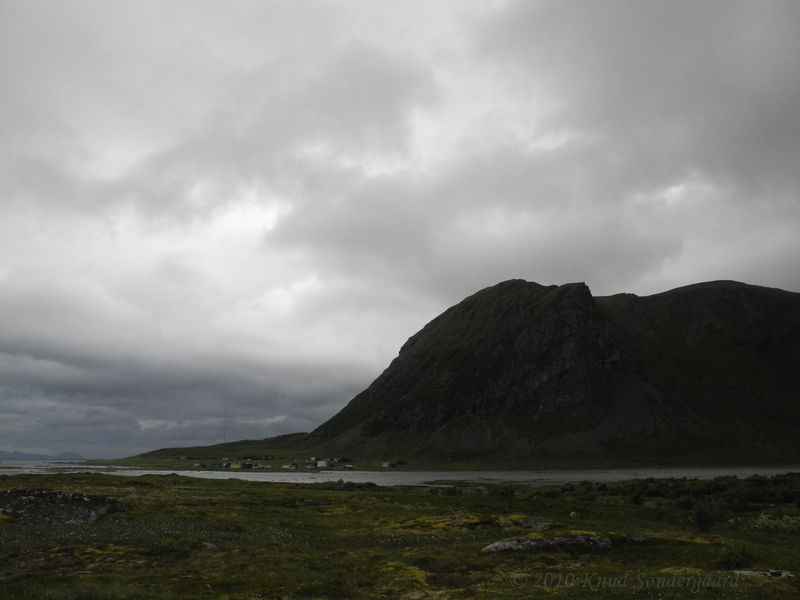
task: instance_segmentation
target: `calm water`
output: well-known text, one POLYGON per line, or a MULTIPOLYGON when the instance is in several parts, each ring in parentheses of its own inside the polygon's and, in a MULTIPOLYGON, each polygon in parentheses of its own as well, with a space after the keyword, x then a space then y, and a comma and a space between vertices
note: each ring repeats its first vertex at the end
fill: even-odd
POLYGON ((541 486, 589 480, 597 482, 611 482, 642 478, 687 478, 709 479, 719 476, 773 475, 791 472, 800 472, 800 465, 780 466, 636 468, 614 469, 497 471, 360 471, 281 472, 237 471, 206 471, 196 470, 170 471, 85 465, 77 462, 30 461, 6 461, 0 461, 0 474, 79 472, 99 472, 108 474, 131 476, 174 473, 186 476, 213 479, 227 479, 232 478, 255 481, 302 483, 332 482, 341 479, 354 482, 373 482, 379 485, 420 485, 435 481, 464 480, 489 483, 508 482, 520 483, 533 486, 541 486))

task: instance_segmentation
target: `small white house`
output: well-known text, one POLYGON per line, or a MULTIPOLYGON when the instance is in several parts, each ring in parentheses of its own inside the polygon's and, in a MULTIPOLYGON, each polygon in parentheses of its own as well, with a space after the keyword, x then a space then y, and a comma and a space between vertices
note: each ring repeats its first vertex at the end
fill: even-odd
POLYGON ((297 465, 293 463, 291 464, 283 464, 282 467, 283 469, 287 469, 294 470, 298 467, 295 466, 297 465))
POLYGON ((318 460, 316 464, 316 467, 319 468, 324 468, 328 467, 328 461, 326 460, 318 460))

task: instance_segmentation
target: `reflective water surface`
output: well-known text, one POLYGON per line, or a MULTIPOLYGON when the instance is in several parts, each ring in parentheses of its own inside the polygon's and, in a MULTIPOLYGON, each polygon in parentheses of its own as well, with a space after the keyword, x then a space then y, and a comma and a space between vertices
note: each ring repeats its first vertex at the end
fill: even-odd
POLYGON ((333 482, 340 479, 357 483, 372 482, 381 485, 421 485, 437 481, 452 481, 457 480, 492 483, 510 482, 536 486, 541 486, 588 480, 599 482, 609 482, 648 478, 688 478, 709 479, 719 476, 731 476, 746 477, 753 475, 772 475, 791 472, 800 472, 800 465, 776 466, 673 467, 598 469, 457 471, 360 471, 324 470, 317 472, 292 471, 210 470, 189 470, 171 471, 86 465, 79 462, 51 461, 15 461, 5 460, 0 462, 0 474, 79 472, 100 472, 108 474, 131 476, 174 473, 186 476, 214 479, 227 479, 232 478, 255 481, 301 483, 333 482))

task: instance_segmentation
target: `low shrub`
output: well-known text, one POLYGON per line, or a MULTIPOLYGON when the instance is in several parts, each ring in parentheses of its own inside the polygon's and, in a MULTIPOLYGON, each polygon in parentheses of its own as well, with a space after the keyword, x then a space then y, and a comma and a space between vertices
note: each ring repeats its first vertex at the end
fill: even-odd
POLYGON ((746 567, 752 564, 754 559, 753 555, 747 547, 743 545, 738 545, 725 549, 721 554, 717 563, 719 568, 724 569, 736 569, 746 567))
POLYGON ((691 519, 695 526, 701 531, 707 531, 711 526, 714 522, 714 518, 711 513, 706 510, 701 508, 695 511, 692 516, 691 519))
POLYGON ((770 515, 765 513, 762 513, 752 520, 749 526, 753 529, 796 533, 800 532, 800 516, 796 516, 784 515, 779 517, 770 515))

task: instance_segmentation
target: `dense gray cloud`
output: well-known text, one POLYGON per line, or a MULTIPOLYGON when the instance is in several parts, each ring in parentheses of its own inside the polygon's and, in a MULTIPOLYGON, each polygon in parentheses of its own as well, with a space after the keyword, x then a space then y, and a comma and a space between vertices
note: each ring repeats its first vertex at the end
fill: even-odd
POLYGON ((654 172, 667 184, 696 171, 721 182, 735 184, 750 193, 769 193, 786 185, 793 190, 800 140, 797 118, 800 79, 795 58, 800 50, 800 11, 791 2, 693 2, 689 0, 641 5, 621 0, 601 3, 583 1, 534 3, 516 2, 487 29, 483 46, 495 56, 519 66, 522 78, 532 76, 532 84, 545 85, 559 100, 551 116, 551 128, 578 129, 596 142, 612 141, 617 160, 624 159, 624 167, 639 186, 652 186, 654 172))
POLYGON ((313 428, 337 410, 386 366, 404 340, 443 309, 478 289, 515 276, 547 284, 586 280, 595 293, 650 292, 721 277, 799 291, 800 175, 800 8, 793 2, 474 1, 192 1, 110 3, 97 0, 0 0, 0 450, 75 451, 95 456, 121 455, 171 445, 221 442, 229 412, 228 437, 253 438, 313 428))

